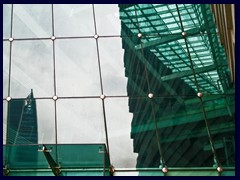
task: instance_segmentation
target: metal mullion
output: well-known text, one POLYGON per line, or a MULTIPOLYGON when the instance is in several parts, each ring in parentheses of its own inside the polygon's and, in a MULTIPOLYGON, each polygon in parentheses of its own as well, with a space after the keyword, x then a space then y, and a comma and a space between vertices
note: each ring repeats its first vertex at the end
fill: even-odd
MULTIPOLYGON (((156 121, 156 114, 154 109, 154 105, 152 101, 150 102, 152 111, 151 112, 152 115, 154 120, 155 130, 157 142, 159 154, 160 156, 160 166, 162 162, 163 168, 165 165, 165 161, 163 155, 163 153, 161 145, 161 137, 159 133, 158 134, 159 129, 156 121)), ((149 80, 146 65, 145 68, 145 73, 148 85, 148 90, 150 94, 150 84, 149 80)), ((136 6, 133 7, 135 7, 135 11, 137 20, 138 20, 138 16, 136 12, 136 6)), ((144 54, 143 48, 142 47, 141 50, 143 56, 144 54)), ((139 7, 138 7, 142 13, 143 13, 141 8, 139 7)), ((141 33, 140 28, 139 26, 139 33, 141 33)), ((154 27, 150 21, 148 22, 154 27)), ((141 42, 141 47, 142 45, 142 40, 141 42)), ((146 19, 148 18, 146 17, 145 17, 146 19)))
MULTIPOLYGON (((54 128, 55 132, 55 137, 56 153, 56 160, 59 165, 58 158, 58 137, 57 120, 57 103, 58 102, 54 101, 54 116, 55 130, 54 128)), ((56 63, 55 44, 55 40, 51 40, 53 41, 52 44, 53 42, 52 46, 53 64, 53 72, 54 88, 54 96, 57 96, 56 87, 56 63)), ((52 3, 51 6, 51 11, 52 27, 52 37, 56 36, 55 35, 54 24, 54 8, 52 3)))
MULTIPOLYGON (((12 57, 11 59, 12 53, 12 42, 10 42, 9 45, 9 69, 8 84, 8 97, 10 97, 11 79, 11 65, 12 57)), ((9 138, 9 118, 10 104, 11 103, 7 102, 7 114, 6 129, 6 144, 8 144, 9 138)), ((13 21, 13 3, 11 6, 11 22, 10 33, 10 37, 12 37, 13 21)), ((8 152, 7 161, 9 160, 8 156, 9 158, 10 151, 8 152)))
MULTIPOLYGON (((107 123, 106 116, 105 103, 103 98, 102 100, 103 116, 104 122, 103 120, 104 126, 105 134, 107 149, 108 154, 109 158, 110 165, 111 165, 110 150, 108 149, 110 149, 109 145, 108 134, 107 123)), ((100 80, 101 90, 101 94, 103 94, 104 95, 102 78, 101 69, 100 54, 99 52, 98 39, 96 38, 97 57, 98 67, 100 80)), ((92 4, 93 20, 95 32, 95 35, 99 35, 97 33, 97 26, 96 22, 95 11, 94 4, 92 4)), ((104 171, 103 173, 105 173, 105 168, 104 171)))
MULTIPOLYGON (((212 152, 216 161, 217 161, 217 165, 219 166, 219 162, 218 158, 216 154, 216 152, 213 141, 209 126, 207 121, 207 117, 205 108, 203 102, 202 97, 199 97, 201 104, 204 117, 206 127, 208 135, 209 140, 212 150, 212 152)), ((198 92, 200 92, 199 89, 198 83, 195 72, 192 60, 191 61, 191 56, 189 50, 188 51, 188 46, 187 41, 185 36, 184 38, 186 45, 187 50, 189 55, 191 65, 195 82, 198 92)), ((181 22, 181 17, 178 7, 177 3, 176 5, 177 11, 179 16, 180 22, 181 22)), ((182 32, 184 32, 184 28, 182 24, 182 22, 181 24, 182 32)))

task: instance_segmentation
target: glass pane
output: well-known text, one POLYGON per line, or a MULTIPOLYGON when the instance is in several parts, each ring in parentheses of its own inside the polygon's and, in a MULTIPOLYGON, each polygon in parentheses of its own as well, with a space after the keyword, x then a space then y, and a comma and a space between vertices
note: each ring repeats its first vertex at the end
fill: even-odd
POLYGON ((21 5, 19 4, 15 4, 13 8, 14 17, 13 18, 13 37, 16 38, 47 38, 52 36, 52 18, 51 5, 49 4, 25 4, 21 5))
POLYGON ((108 131, 109 142, 110 154, 111 161, 114 167, 118 168, 121 167, 127 168, 131 167, 135 167, 136 165, 137 154, 135 152, 134 154, 133 144, 133 140, 132 140, 130 135, 131 131, 131 123, 133 116, 129 111, 128 100, 127 98, 106 98, 105 101, 105 107, 107 123, 108 131), (121 114, 121 116, 118 115, 121 114))
POLYGON ((38 129, 38 143, 41 144, 47 144, 54 143, 56 142, 55 131, 55 109, 54 104, 55 104, 53 100, 44 99, 40 100, 36 100, 37 111, 38 129))
POLYGON ((59 99, 57 102, 57 115, 58 143, 105 143, 105 132, 104 125, 103 112, 102 103, 100 99, 87 99, 59 99))
POLYGON ((6 98, 8 95, 9 77, 9 49, 10 45, 9 42, 5 42, 4 40, 3 45, 3 98, 6 98))
POLYGON ((61 164, 61 168, 100 168, 104 167, 104 153, 102 152, 106 151, 106 148, 104 144, 70 144, 72 145, 66 144, 62 144, 64 145, 59 145, 57 146, 58 150, 58 155, 59 163, 61 164))
POLYGON ((54 7, 54 14, 55 34, 57 36, 84 36, 88 35, 92 36, 95 34, 94 27, 94 21, 93 16, 92 5, 90 4, 55 4, 54 7))
POLYGON ((127 79, 125 73, 124 61, 123 54, 124 52, 122 48, 122 42, 121 38, 99 38, 99 49, 100 53, 101 69, 103 85, 103 90, 105 95, 127 95, 127 79))
MULTIPOLYGON (((209 118, 209 124, 217 155, 220 162, 223 167, 235 167, 235 95, 210 95, 211 99, 205 102, 205 107, 208 111, 207 110, 207 115, 209 118), (212 114, 214 113, 209 110, 213 110, 218 113, 212 114)), ((209 151, 211 150, 210 145, 209 143, 206 143, 204 147, 205 151, 209 151)))
POLYGON ((120 26, 119 11, 118 4, 95 4, 94 7, 96 20, 97 30, 98 35, 102 36, 119 35, 120 35, 120 26))
POLYGON ((7 137, 6 138, 7 134, 7 113, 8 105, 7 101, 3 100, 3 144, 6 144, 6 139, 7 137))
MULTIPOLYGON (((10 170, 13 169, 26 169, 28 168, 33 169, 40 168, 38 169, 44 168, 48 169, 49 165, 47 160, 42 150, 42 146, 40 145, 7 145, 5 146, 4 147, 4 155, 5 153, 4 163, 10 170)), ((54 146, 50 145, 46 145, 47 149, 51 149, 51 153, 50 153, 54 160, 56 159, 56 148, 50 148, 54 146)))
MULTIPOLYGON (((107 151, 104 144, 79 144, 62 144, 58 145, 48 144, 43 145, 45 146, 41 145, 5 145, 3 148, 3 165, 7 167, 10 171, 10 174, 8 175, 13 175, 16 173, 21 173, 22 172, 11 172, 13 169, 23 170, 22 173, 23 173, 25 169, 28 176, 29 175, 36 175, 40 172, 33 170, 36 169, 42 169, 42 173, 44 173, 39 175, 53 174, 50 169, 50 164, 56 164, 60 166, 62 171, 61 175, 80 175, 85 172, 83 168, 94 168, 92 170, 98 172, 98 175, 103 175, 103 170, 105 167, 108 171, 108 166, 109 162, 105 162, 103 158, 107 155, 101 152, 107 151), (82 169, 83 170, 77 171, 73 171, 74 168, 82 169), (27 171, 28 168, 33 171, 27 171), (42 150, 44 146, 45 151, 42 150)), ((90 173, 91 169, 87 169, 90 173)))
POLYGON ((9 4, 3 4, 3 38, 6 39, 4 38, 8 38, 10 37, 11 25, 11 5, 9 4))
POLYGON ((11 97, 21 97, 25 98, 29 92, 33 88, 35 97, 43 97, 48 96, 52 97, 54 93, 53 90, 54 85, 53 84, 53 69, 52 46, 52 42, 47 40, 43 40, 39 41, 14 41, 12 49, 12 61, 11 84, 11 97))
POLYGON ((101 94, 101 90, 99 72, 96 45, 95 39, 73 39, 71 40, 56 40, 56 68, 57 88, 57 92, 58 96, 90 96, 95 95, 99 96, 101 94))
POLYGON ((9 105, 8 118, 9 118, 8 125, 8 137, 7 142, 10 144, 26 144, 49 143, 55 143, 55 121, 54 104, 54 100, 34 100, 34 92, 31 93, 25 95, 29 98, 18 100, 11 100, 9 105))
MULTIPOLYGON (((166 98, 155 98, 154 101, 155 116, 157 121, 158 128, 158 132, 161 137, 161 145, 163 150, 164 158, 165 162, 168 167, 213 167, 213 155, 211 151, 204 151, 205 143, 209 143, 209 139, 204 119, 204 115, 200 101, 198 97, 192 98, 187 98, 183 103, 179 103, 176 99, 172 97, 166 98)), ((208 111, 212 111, 205 109, 208 111)), ((210 115, 208 118, 210 119, 210 115)))

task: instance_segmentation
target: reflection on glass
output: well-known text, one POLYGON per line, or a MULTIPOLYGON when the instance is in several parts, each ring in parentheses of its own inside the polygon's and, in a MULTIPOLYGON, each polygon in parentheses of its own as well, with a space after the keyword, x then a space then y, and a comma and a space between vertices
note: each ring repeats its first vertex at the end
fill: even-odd
POLYGON ((17 4, 13 6, 13 37, 16 38, 47 38, 52 36, 52 18, 51 5, 49 4, 28 4, 20 5, 22 4, 17 4))
POLYGON ((99 49, 100 53, 101 69, 103 85, 103 90, 105 95, 127 95, 127 79, 125 74, 125 70, 123 58, 123 51, 122 47, 121 40, 120 38, 99 38, 99 49))
POLYGON ((4 38, 8 38, 10 37, 11 21, 11 5, 9 4, 3 4, 3 38, 6 39, 4 38))
POLYGON ((105 35, 103 36, 119 35, 120 37, 120 26, 119 11, 118 4, 95 4, 94 6, 96 21, 97 33, 101 36, 105 35))
POLYGON ((54 7, 54 18, 55 32, 55 36, 84 36, 92 36, 95 34, 94 29, 94 21, 93 16, 92 5, 90 4, 55 4, 54 7))
POLYGON ((35 100, 33 89, 26 99, 16 100, 16 99, 9 101, 8 119, 8 138, 7 140, 8 144, 27 144, 50 143, 55 143, 55 130, 54 107, 53 100, 35 100))
MULTIPOLYGON (((235 95, 210 95, 211 99, 210 101, 205 102, 205 106, 207 110, 208 110, 207 115, 209 118, 210 122, 209 124, 213 139, 213 142, 220 162, 222 166, 227 167, 234 167, 235 165, 235 110, 235 95), (218 113, 213 115, 213 113, 209 111, 211 110, 214 109, 218 113)), ((211 147, 209 143, 206 143, 204 147, 205 152, 206 151, 211 151, 211 147)))
POLYGON ((209 167, 213 166, 213 156, 212 152, 204 152, 203 148, 205 142, 209 142, 209 140, 204 120, 204 117, 199 99, 197 97, 194 99, 189 99, 185 100, 182 104, 178 102, 173 98, 158 98, 155 100, 154 107, 160 110, 156 112, 156 118, 159 130, 159 134, 161 135, 161 146, 163 150, 164 158, 167 166, 176 167, 209 167))
POLYGON ((35 97, 44 97, 48 96, 52 97, 54 93, 53 90, 54 85, 53 80, 53 70, 52 47, 52 42, 47 40, 43 40, 41 41, 14 41, 12 49, 12 60, 11 83, 11 97, 21 97, 25 98, 26 95, 29 91, 29 89, 34 89, 34 93, 35 97))
POLYGON ((56 51, 56 68, 57 90, 57 96, 86 96, 95 95, 99 96, 101 93, 100 85, 100 81, 97 56, 96 43, 94 39, 76 39, 72 40, 56 40, 55 53, 56 51))
POLYGON ((4 40, 3 45, 3 98, 6 98, 8 96, 8 92, 9 78, 9 42, 5 42, 4 40))
POLYGON ((109 144, 110 152, 110 156, 112 164, 117 168, 132 168, 136 167, 137 157, 137 155, 133 147, 133 141, 131 138, 131 126, 133 115, 130 111, 128 103, 128 98, 106 98, 105 101, 105 107, 107 124, 108 132, 109 144))
MULTIPOLYGON (((42 146, 38 145, 9 145, 9 144, 4 146, 4 166, 6 166, 11 169, 35 169, 40 168, 38 169, 46 168, 46 169, 50 168, 42 150, 42 146)), ((19 171, 11 173, 12 176, 17 176, 22 173, 23 173, 24 176, 28 175, 35 176, 39 173, 35 171, 33 172, 19 171)), ((56 159, 56 148, 52 148, 51 152, 51 156, 55 159, 56 159)), ((46 145, 47 148, 54 147, 51 145, 46 145)))
POLYGON ((78 144, 89 143, 106 143, 105 133, 102 103, 100 99, 87 99, 59 99, 57 102, 57 120, 58 140, 57 138, 58 143, 74 143, 78 144))
POLYGON ((27 99, 19 100, 12 100, 9 102, 8 119, 8 129, 7 144, 36 144, 38 143, 38 139, 37 118, 37 113, 36 102, 33 95, 33 91, 31 89, 31 93, 27 96, 27 99))

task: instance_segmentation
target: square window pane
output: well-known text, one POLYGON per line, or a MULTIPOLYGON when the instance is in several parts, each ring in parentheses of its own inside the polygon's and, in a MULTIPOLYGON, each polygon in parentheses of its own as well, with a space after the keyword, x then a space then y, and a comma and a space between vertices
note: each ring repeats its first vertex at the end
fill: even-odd
POLYGON ((3 4, 3 38, 6 39, 4 38, 8 38, 10 37, 11 25, 11 5, 9 4, 3 4))
POLYGON ((99 47, 100 55, 101 69, 103 85, 103 90, 105 95, 127 95, 127 78, 125 74, 124 54, 124 50, 122 48, 122 39, 120 38, 99 38, 99 47))
POLYGON ((49 4, 17 4, 13 6, 13 37, 16 38, 44 38, 51 37, 52 35, 52 14, 51 5, 49 4))
POLYGON ((30 144, 55 143, 55 125, 54 100, 38 100, 34 99, 34 92, 30 93, 32 94, 27 94, 29 98, 18 100, 14 99, 9 102, 8 118, 8 137, 7 142, 10 144, 26 144, 24 145, 30 144))
POLYGON ((10 46, 9 42, 4 41, 3 44, 3 98, 6 98, 8 95, 9 77, 9 54, 10 56, 9 52, 10 46))
POLYGON ((106 143, 105 133, 102 102, 100 99, 83 99, 59 99, 57 102, 57 120, 58 140, 57 138, 58 143, 78 144, 83 143, 106 143))
POLYGON ((101 89, 99 73, 97 52, 96 47, 96 43, 94 39, 83 38, 85 39, 60 40, 56 40, 55 53, 56 51, 56 68, 57 90, 57 96, 91 96, 95 95, 99 96, 101 93, 101 89))
POLYGON ((53 67, 52 46, 52 42, 49 40, 43 40, 39 41, 14 41, 12 49, 12 61, 11 84, 11 97, 21 97, 25 98, 29 92, 33 88, 35 97, 44 97, 48 96, 52 97, 54 93, 53 90, 54 86, 53 75, 53 67))
POLYGON ((94 25, 93 13, 91 4, 55 4, 54 7, 54 18, 55 32, 55 36, 92 36, 95 34, 94 25))
POLYGON ((100 36, 102 35, 106 36, 115 35, 120 35, 121 29, 119 14, 119 9, 118 4, 96 4, 94 5, 96 21, 97 32, 100 36))

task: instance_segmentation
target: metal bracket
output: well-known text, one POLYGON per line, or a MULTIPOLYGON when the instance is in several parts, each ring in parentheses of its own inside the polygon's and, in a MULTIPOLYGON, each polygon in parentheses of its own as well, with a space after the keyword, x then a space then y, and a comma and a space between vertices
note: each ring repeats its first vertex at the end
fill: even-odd
POLYGON ((113 176, 115 171, 115 169, 113 165, 111 165, 110 164, 109 169, 110 176, 113 176))
POLYGON ((44 144, 43 147, 41 151, 44 153, 45 157, 47 160, 48 164, 49 164, 51 169, 55 176, 62 176, 61 172, 60 167, 54 160, 51 155, 50 152, 52 152, 52 148, 48 150, 46 146, 44 144))
POLYGON ((49 148, 51 149, 48 149, 43 145, 42 149, 39 148, 38 151, 41 152, 52 152, 52 147, 49 148))
POLYGON ((9 173, 9 169, 8 171, 7 167, 3 167, 3 176, 7 176, 9 173))

